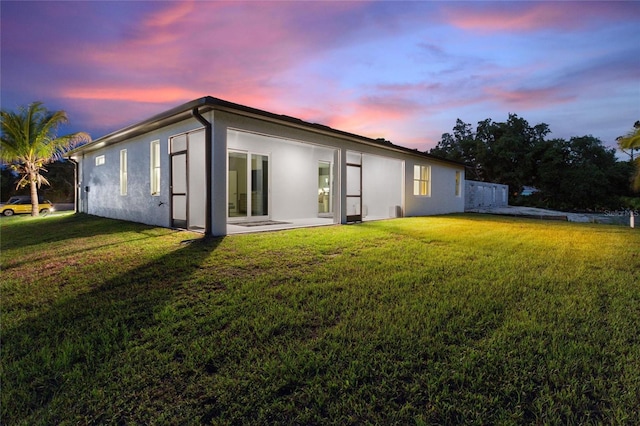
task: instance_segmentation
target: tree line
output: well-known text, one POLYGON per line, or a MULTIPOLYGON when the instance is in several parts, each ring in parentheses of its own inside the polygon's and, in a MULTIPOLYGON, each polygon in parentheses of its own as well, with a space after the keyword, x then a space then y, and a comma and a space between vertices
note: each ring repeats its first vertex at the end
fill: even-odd
POLYGON ((632 161, 617 161, 615 149, 605 147, 599 139, 591 135, 572 137, 568 140, 559 138, 547 139, 551 132, 548 124, 542 123, 531 126, 525 119, 510 113, 506 122, 497 122, 487 119, 479 122, 474 130, 470 124, 458 119, 451 133, 444 133, 436 147, 430 150, 431 154, 466 164, 466 179, 508 184, 510 193, 510 202, 564 210, 592 210, 621 208, 634 194, 631 184, 634 168, 632 161), (524 186, 534 187, 539 191, 529 197, 521 197, 524 186))

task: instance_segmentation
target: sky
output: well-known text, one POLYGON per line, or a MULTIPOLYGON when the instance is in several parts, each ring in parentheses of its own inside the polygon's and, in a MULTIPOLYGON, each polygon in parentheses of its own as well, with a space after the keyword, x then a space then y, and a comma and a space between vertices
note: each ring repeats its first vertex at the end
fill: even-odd
POLYGON ((194 99, 210 96, 373 138, 384 138, 402 146, 425 151, 435 146, 444 132, 451 132, 458 118, 474 127, 480 120, 506 121, 510 112, 527 120, 531 126, 546 122, 552 131, 548 138, 593 135, 614 148, 616 137, 626 134, 640 117, 640 1, 498 1, 296 1, 0 1, 0 106, 6 111, 40 100, 51 110, 66 110, 70 123, 59 132, 86 131, 95 139, 194 99))

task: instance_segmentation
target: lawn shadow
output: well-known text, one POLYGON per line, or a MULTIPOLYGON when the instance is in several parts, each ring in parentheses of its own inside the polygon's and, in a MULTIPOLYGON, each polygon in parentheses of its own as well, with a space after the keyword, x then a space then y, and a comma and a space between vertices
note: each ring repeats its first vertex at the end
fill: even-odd
POLYGON ((19 227, 12 224, 2 223, 2 238, 0 242, 2 250, 13 249, 20 249, 34 245, 50 242, 58 242, 78 238, 86 238, 104 236, 130 231, 145 235, 152 229, 157 229, 157 227, 115 219, 103 218, 82 213, 66 214, 37 218, 25 217, 12 218, 9 220, 20 220, 19 227), (37 235, 39 238, 29 238, 30 235, 37 235))
MULTIPOLYGON (((217 248, 224 238, 204 238, 185 242, 179 248, 152 262, 104 282, 89 292, 56 302, 45 312, 22 322, 16 327, 2 330, 2 408, 1 417, 5 424, 21 423, 27 421, 31 413, 37 413, 36 418, 50 411, 48 407, 57 395, 65 392, 68 384, 83 377, 91 377, 125 349, 129 343, 140 337, 144 330, 157 323, 157 313, 178 295, 184 283, 217 248)), ((65 419, 50 419, 61 421, 65 419)))

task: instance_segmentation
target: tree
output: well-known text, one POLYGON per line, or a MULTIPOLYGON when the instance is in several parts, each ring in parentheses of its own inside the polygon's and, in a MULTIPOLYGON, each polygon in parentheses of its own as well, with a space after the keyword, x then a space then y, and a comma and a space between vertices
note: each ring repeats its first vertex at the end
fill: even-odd
POLYGON ((611 205, 614 187, 612 183, 613 171, 616 165, 615 150, 606 148, 599 139, 592 136, 585 136, 581 137, 572 137, 568 143, 569 150, 568 177, 566 184, 571 186, 571 193, 567 199, 574 208, 584 208, 589 209, 600 208, 611 205))
POLYGON ((580 137, 573 137, 568 141, 561 139, 546 140, 537 145, 532 154, 534 161, 534 178, 533 185, 540 190, 539 198, 543 198, 542 206, 563 210, 568 209, 600 209, 617 205, 619 195, 626 195, 618 189, 619 183, 625 179, 626 168, 617 162, 615 156, 615 150, 606 148, 599 139, 589 135, 580 137))
POLYGON ((451 160, 461 162, 467 164, 466 173, 467 178, 473 180, 481 180, 481 168, 478 159, 479 148, 470 124, 466 123, 457 118, 456 124, 453 129, 453 134, 449 133, 442 134, 441 140, 436 147, 431 150, 430 154, 451 160))
MULTIPOLYGON (((631 174, 629 163, 616 161, 615 150, 606 148, 599 139, 592 136, 573 137, 569 140, 559 139, 545 139, 550 132, 549 126, 543 122, 532 127, 525 119, 510 113, 506 122, 495 122, 490 119, 479 121, 474 133, 470 125, 458 119, 452 133, 445 133, 436 147, 430 153, 445 158, 467 163, 467 178, 509 185, 510 193, 519 193, 523 186, 533 186, 540 190, 535 196, 512 199, 513 202, 559 209, 601 209, 619 205, 619 197, 629 195, 623 182, 628 181, 631 174)), ((637 132, 633 141, 638 141, 637 132)), ((636 131, 640 128, 639 121, 636 131)))
POLYGON ((29 185, 32 204, 32 216, 38 216, 38 188, 43 184, 50 184, 42 175, 41 172, 46 171, 45 165, 60 158, 69 149, 84 141, 90 141, 89 135, 83 131, 59 137, 56 134, 59 125, 69 122, 65 111, 50 111, 43 106, 41 102, 34 102, 26 107, 20 107, 18 113, 4 110, 0 111, 0 160, 8 164, 21 176, 17 186, 22 187, 29 185))
POLYGON ((51 183, 51 189, 47 189, 45 198, 51 201, 65 203, 73 202, 75 190, 74 171, 75 167, 73 163, 69 161, 62 160, 53 162, 47 165, 47 171, 43 175, 51 183))
POLYGON ((7 165, 0 164, 0 200, 4 201, 9 199, 12 194, 15 184, 17 180, 15 173, 7 165))
POLYGON ((470 125, 458 119, 453 129, 453 134, 444 133, 440 142, 430 153, 448 159, 463 162, 467 165, 466 177, 474 180, 489 181, 508 185, 511 192, 520 192, 523 186, 533 184, 534 176, 534 161, 532 153, 550 131, 547 124, 541 123, 531 127, 525 119, 519 117, 515 114, 509 114, 508 120, 504 122, 493 122, 490 118, 479 122, 474 133, 470 125))
POLYGON ((636 171, 633 180, 633 188, 636 190, 640 190, 640 157, 634 159, 634 150, 640 150, 640 120, 634 123, 634 130, 630 131, 625 136, 617 138, 618 145, 622 151, 630 155, 631 161, 636 164, 636 171))
POLYGON ((548 125, 544 123, 531 127, 526 120, 514 114, 509 114, 508 120, 504 122, 493 122, 489 119, 479 122, 476 133, 476 139, 484 146, 479 157, 480 163, 483 168, 483 176, 484 180, 508 185, 511 192, 520 192, 525 185, 531 185, 534 178, 534 165, 532 157, 532 153, 538 145, 544 141, 544 137, 549 133, 548 125))

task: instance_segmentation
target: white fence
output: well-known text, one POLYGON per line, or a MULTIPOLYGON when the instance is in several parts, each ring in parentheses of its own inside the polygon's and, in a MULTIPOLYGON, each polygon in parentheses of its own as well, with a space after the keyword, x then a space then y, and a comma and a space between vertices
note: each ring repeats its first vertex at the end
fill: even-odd
POLYGON ((508 186, 494 183, 465 180, 465 210, 478 208, 493 207, 503 207, 508 206, 508 186))

